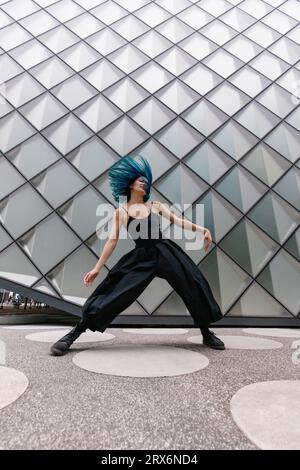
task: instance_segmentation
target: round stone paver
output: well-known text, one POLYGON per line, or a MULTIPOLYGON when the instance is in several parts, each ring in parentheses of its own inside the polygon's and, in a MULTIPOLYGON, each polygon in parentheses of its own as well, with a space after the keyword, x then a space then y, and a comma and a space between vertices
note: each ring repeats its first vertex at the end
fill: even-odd
MULTIPOLYGON (((69 329, 49 331, 38 332, 29 334, 25 338, 32 341, 44 342, 49 343, 53 343, 57 341, 68 333, 72 328, 69 329)), ((92 342, 101 342, 110 340, 116 337, 110 333, 93 332, 89 330, 83 333, 82 333, 80 337, 76 340, 74 344, 92 342)))
POLYGON ((246 328, 242 331, 248 334, 252 334, 264 336, 283 337, 293 337, 297 338, 298 336, 300 339, 300 328, 295 329, 279 328, 246 328))
POLYGON ((4 366, 0 366, 0 409, 1 409, 9 405, 15 401, 24 393, 28 386, 29 382, 25 374, 15 369, 8 367, 4 366))
POLYGON ((230 404, 230 408, 233 419, 245 435, 259 448, 265 450, 300 450, 300 380, 279 380, 277 381, 267 381, 250 384, 240 389, 232 398, 230 404))
POLYGON ((176 376, 198 371, 206 367, 209 363, 209 359, 201 353, 178 347, 159 345, 118 345, 111 347, 105 347, 105 349, 96 348, 80 352, 74 355, 72 359, 75 365, 81 368, 95 373, 120 376, 133 377, 151 377, 176 376))
POLYGON ((33 324, 35 325, 31 325, 27 324, 29 325, 19 325, 3 326, 4 329, 17 330, 33 330, 52 329, 56 329, 54 330, 60 329, 64 329, 68 328, 68 326, 54 325, 39 325, 33 324))
POLYGON ((169 335, 184 334, 188 333, 188 329, 172 328, 140 328, 136 329, 132 328, 123 329, 124 332, 136 334, 143 334, 156 335, 154 334, 161 335, 169 335))
MULTIPOLYGON (((225 344, 225 348, 232 349, 258 350, 273 349, 278 349, 284 346, 283 344, 277 341, 272 340, 264 338, 251 337, 239 335, 220 335, 216 334, 216 336, 222 340, 225 344)), ((188 341, 197 344, 202 344, 202 336, 194 336, 186 339, 188 341)))

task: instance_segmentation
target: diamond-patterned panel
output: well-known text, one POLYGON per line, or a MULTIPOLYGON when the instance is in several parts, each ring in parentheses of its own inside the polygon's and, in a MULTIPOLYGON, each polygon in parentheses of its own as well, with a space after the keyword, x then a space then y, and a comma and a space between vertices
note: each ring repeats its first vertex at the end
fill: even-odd
MULTIPOLYGON (((107 178, 108 169, 123 155, 140 153, 148 159, 154 172, 152 197, 170 205, 191 204, 185 216, 193 220, 197 203, 204 205, 204 225, 211 230, 214 243, 209 251, 192 251, 190 255, 206 276, 225 316, 233 317, 238 325, 241 317, 259 317, 289 319, 300 317, 299 291, 300 233, 300 107, 299 92, 300 70, 300 2, 293 0, 91 0, 11 0, 0 3, 0 241, 0 277, 10 282, 12 289, 21 292, 22 285, 40 293, 50 305, 52 298, 59 299, 69 312, 78 314, 80 307, 94 288, 83 286, 82 277, 94 265, 106 241, 97 236, 104 223, 99 224, 97 209, 101 204, 114 204, 107 178)), ((178 295, 166 282, 155 280, 122 315, 187 316, 186 307, 178 295)), ((134 247, 133 241, 122 239, 98 278, 98 284, 122 255, 134 247)), ((184 250, 184 240, 176 240, 184 250)))

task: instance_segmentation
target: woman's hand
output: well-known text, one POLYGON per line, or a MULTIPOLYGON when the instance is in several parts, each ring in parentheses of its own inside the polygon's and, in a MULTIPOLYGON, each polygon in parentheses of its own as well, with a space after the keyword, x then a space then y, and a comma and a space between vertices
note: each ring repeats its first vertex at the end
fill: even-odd
POLYGON ((204 232, 204 250, 207 251, 209 247, 212 242, 212 237, 210 232, 208 228, 207 230, 205 227, 204 232))
POLYGON ((92 270, 87 273, 84 277, 83 281, 86 286, 87 286, 91 285, 94 280, 99 273, 99 270, 95 268, 92 269, 92 270))

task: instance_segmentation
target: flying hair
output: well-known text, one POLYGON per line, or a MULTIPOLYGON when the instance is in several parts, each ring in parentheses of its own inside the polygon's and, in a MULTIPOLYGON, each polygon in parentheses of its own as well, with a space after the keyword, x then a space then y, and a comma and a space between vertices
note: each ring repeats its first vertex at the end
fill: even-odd
POLYGON ((130 185, 135 179, 141 176, 145 178, 146 186, 146 192, 144 196, 144 203, 149 199, 153 177, 150 165, 146 158, 139 154, 133 156, 129 154, 124 156, 109 169, 108 174, 109 182, 114 200, 118 203, 120 202, 120 197, 126 196, 128 201, 130 198, 131 190, 130 185))

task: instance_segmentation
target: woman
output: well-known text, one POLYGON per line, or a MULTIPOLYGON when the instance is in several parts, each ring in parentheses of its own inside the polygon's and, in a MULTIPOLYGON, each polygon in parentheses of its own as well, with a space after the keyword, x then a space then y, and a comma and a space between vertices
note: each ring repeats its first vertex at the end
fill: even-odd
POLYGON ((135 241, 136 247, 120 258, 107 275, 87 299, 82 308, 82 318, 72 330, 51 347, 51 354, 62 355, 68 351, 72 343, 87 329, 103 332, 118 314, 133 303, 155 276, 166 279, 183 300, 194 320, 195 326, 200 328, 203 338, 203 344, 214 349, 225 349, 225 345, 208 327, 209 323, 217 321, 223 317, 219 306, 214 297, 208 282, 194 262, 182 248, 172 240, 164 237, 160 228, 160 217, 166 217, 170 222, 187 229, 204 232, 204 249, 207 250, 212 241, 210 231, 186 219, 178 217, 168 209, 166 205, 156 201, 147 202, 150 196, 150 190, 152 183, 152 174, 150 165, 144 157, 126 155, 109 170, 109 180, 114 198, 119 204, 121 198, 126 198, 128 203, 117 208, 114 212, 111 233, 94 268, 85 275, 83 281, 86 286, 91 285, 115 248, 119 237, 121 227, 125 226, 128 232, 135 241))

